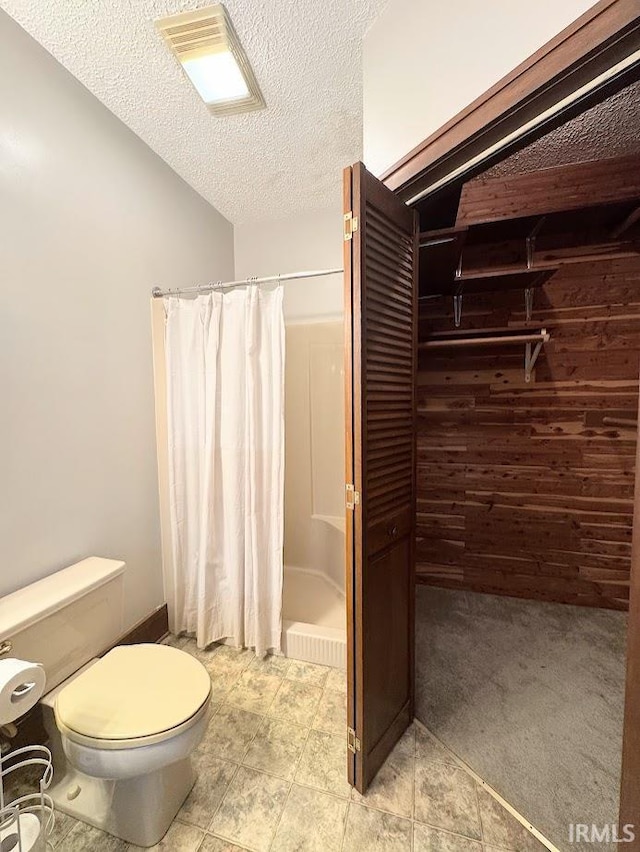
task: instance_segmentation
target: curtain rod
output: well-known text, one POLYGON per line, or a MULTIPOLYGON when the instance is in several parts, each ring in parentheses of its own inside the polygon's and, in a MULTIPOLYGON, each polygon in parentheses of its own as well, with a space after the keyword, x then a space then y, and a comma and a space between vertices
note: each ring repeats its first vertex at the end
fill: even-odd
POLYGON ((152 291, 153 298, 160 298, 166 296, 189 294, 198 294, 218 290, 250 285, 255 285, 267 283, 282 282, 292 280, 314 278, 343 273, 343 268, 333 268, 335 269, 300 271, 302 272, 280 274, 272 276, 260 277, 252 277, 245 279, 226 282, 218 281, 192 287, 163 290, 155 286, 152 291))

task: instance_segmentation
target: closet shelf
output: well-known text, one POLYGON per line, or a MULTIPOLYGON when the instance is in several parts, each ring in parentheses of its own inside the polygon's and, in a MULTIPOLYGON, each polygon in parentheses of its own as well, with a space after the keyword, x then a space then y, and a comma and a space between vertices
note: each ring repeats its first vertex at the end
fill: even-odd
POLYGON ((530 382, 532 372, 543 345, 550 340, 550 334, 543 328, 538 332, 533 332, 522 334, 486 335, 442 336, 434 335, 418 345, 419 350, 467 347, 496 346, 514 344, 525 345, 525 382, 530 382))

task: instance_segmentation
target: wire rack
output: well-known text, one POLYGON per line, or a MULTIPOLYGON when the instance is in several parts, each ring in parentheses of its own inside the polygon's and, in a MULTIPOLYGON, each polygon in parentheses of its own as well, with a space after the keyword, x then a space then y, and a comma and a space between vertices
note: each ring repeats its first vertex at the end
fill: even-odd
POLYGON ((53 776, 52 755, 48 748, 40 745, 18 749, 0 758, 0 852, 45 852, 52 849, 50 841, 55 822, 54 805, 46 790, 50 787, 53 776), (9 800, 12 788, 20 794, 9 800))

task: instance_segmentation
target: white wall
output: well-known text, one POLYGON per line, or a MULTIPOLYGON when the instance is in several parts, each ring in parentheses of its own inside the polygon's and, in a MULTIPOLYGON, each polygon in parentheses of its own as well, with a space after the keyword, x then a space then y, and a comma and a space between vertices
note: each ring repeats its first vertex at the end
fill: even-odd
POLYGON ((233 276, 233 227, 189 187, 4 13, 0 11, 0 390, 0 596, 93 553, 128 561, 126 621, 131 624, 163 601, 155 442, 149 290, 154 284, 174 285, 233 276))
POLYGON ((533 4, 511 0, 448 0, 441 2, 410 0, 392 0, 365 36, 363 54, 364 142, 364 163, 375 174, 381 174, 592 6, 594 0, 539 0, 533 4))
MULTIPOLYGON (((238 225, 234 227, 236 277, 240 279, 252 276, 264 276, 315 269, 342 268, 343 229, 341 209, 337 207, 323 212, 297 215, 281 220, 238 225)), ((343 309, 343 283, 342 274, 329 277, 288 282, 284 283, 284 309, 286 322, 309 321, 323 321, 342 318, 343 309)))

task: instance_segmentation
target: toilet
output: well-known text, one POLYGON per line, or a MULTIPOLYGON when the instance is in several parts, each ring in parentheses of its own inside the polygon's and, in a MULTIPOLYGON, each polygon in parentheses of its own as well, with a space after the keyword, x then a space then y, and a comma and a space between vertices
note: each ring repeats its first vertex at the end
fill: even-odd
POLYGON ((155 845, 166 832, 196 780, 190 756, 203 737, 207 725, 211 695, 211 678, 202 664, 187 653, 167 645, 143 644, 118 646, 99 656, 122 635, 125 565, 121 562, 93 557, 76 564, 0 600, 0 640, 12 643, 11 655, 43 663, 47 677, 47 692, 41 702, 54 766, 54 782, 49 792, 57 809, 143 848, 155 845))

